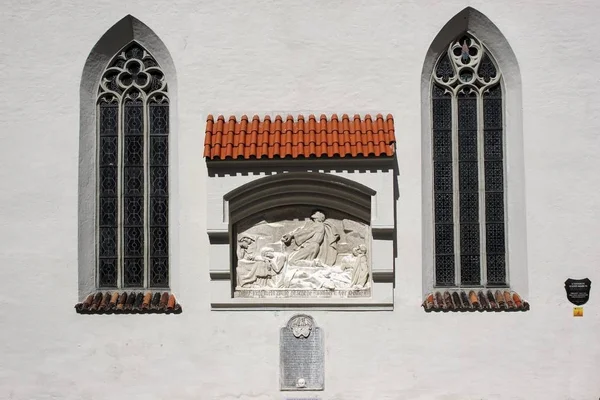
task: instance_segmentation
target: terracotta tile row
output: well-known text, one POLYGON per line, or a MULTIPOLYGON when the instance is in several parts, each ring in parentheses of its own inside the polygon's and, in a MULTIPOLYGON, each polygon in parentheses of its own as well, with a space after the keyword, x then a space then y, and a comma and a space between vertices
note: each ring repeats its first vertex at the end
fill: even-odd
POLYGON ((90 295, 81 303, 75 304, 76 313, 87 314, 132 314, 151 313, 178 314, 182 312, 181 305, 177 303, 175 295, 164 292, 163 293, 157 292, 122 292, 117 291, 113 292, 98 292, 90 295))
POLYGON ((394 155, 395 138, 393 118, 391 114, 384 118, 380 113, 374 119, 368 114, 363 117, 356 115, 352 118, 345 114, 340 118, 335 113, 328 119, 325 114, 318 118, 311 114, 307 119, 301 114, 295 119, 290 115, 285 119, 278 114, 272 121, 270 115, 261 120, 256 114, 251 120, 245 115, 238 121, 235 116, 230 116, 228 120, 221 114, 216 120, 210 114, 207 119, 204 152, 204 156, 209 160, 278 158, 339 157, 390 157, 394 155))
POLYGON ((442 311, 446 312, 451 311, 520 311, 526 311, 530 308, 529 303, 523 300, 518 293, 508 290, 496 290, 495 292, 491 290, 469 290, 448 290, 446 291, 437 291, 429 294, 426 298, 422 305, 427 312, 436 311, 442 311))

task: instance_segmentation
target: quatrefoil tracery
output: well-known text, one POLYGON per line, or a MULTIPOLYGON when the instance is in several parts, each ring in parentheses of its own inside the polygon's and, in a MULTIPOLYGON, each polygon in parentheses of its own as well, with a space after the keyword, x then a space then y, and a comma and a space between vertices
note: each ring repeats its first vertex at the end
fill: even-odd
POLYGON ((500 73, 489 55, 482 44, 476 39, 470 35, 466 35, 450 44, 445 54, 441 57, 436 66, 435 72, 433 76, 434 81, 450 93, 467 95, 473 91, 477 93, 482 94, 498 83, 500 79, 500 73))
POLYGON ((152 96, 157 96, 161 98, 166 98, 167 87, 165 76, 152 56, 140 46, 135 43, 128 48, 116 56, 104 73, 102 77, 99 90, 99 94, 101 98, 115 99, 128 98, 134 99, 140 97, 142 93, 148 98, 152 96))

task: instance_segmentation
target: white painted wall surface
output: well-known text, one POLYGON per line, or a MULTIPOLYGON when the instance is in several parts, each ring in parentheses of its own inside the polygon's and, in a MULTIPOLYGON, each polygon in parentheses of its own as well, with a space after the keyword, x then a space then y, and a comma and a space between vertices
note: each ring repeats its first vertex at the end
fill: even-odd
POLYGON ((389 399, 596 399, 600 397, 600 267, 600 160, 599 69, 600 4, 596 1, 397 1, 213 2, 191 1, 118 1, 88 2, 64 1, 4 1, 0 18, 0 222, 0 399, 282 399, 295 396, 278 392, 279 328, 287 322, 292 312, 211 312, 206 227, 206 167, 202 157, 204 124, 208 113, 345 112, 393 112, 396 124, 400 198, 398 205, 398 252, 394 312, 310 312, 325 332, 326 355, 325 391, 312 396, 330 400, 389 399), (420 77, 426 50, 444 24, 467 5, 477 8, 500 28, 515 52, 522 74, 529 290, 529 313, 470 313, 426 314, 420 307, 422 296, 421 98, 420 77), (169 49, 177 71, 179 178, 179 262, 174 289, 185 309, 182 315, 85 316, 74 313, 78 290, 77 264, 79 115, 79 88, 82 69, 90 50, 108 28, 130 13, 152 28, 169 49), (562 285, 567 277, 592 279, 592 293, 582 318, 574 318, 562 285))

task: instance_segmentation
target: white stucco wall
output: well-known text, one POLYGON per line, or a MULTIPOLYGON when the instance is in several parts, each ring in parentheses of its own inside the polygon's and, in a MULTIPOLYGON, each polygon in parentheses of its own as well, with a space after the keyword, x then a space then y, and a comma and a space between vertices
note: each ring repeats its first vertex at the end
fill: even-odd
POLYGON ((460 1, 296 2, 108 1, 94 3, 73 1, 4 1, 0 18, 0 184, 0 266, 0 399, 281 399, 295 396, 278 392, 279 330, 293 313, 285 311, 210 312, 206 202, 206 167, 202 157, 204 124, 207 114, 297 113, 308 109, 323 112, 392 112, 395 118, 399 175, 398 246, 394 312, 310 312, 325 334, 326 390, 312 397, 335 400, 384 399, 591 399, 600 398, 600 298, 598 293, 600 249, 600 162, 598 72, 600 59, 597 49, 599 3, 595 1, 460 1), (523 129, 527 242, 528 300, 533 308, 527 313, 469 313, 427 314, 422 310, 421 74, 424 57, 434 37, 449 19, 469 4, 487 15, 504 34, 519 60, 523 91, 523 129), (81 316, 72 309, 78 297, 78 208, 79 91, 82 68, 91 49, 108 28, 129 13, 151 27, 169 49, 177 72, 178 148, 179 190, 179 254, 175 291, 184 307, 183 315, 81 316), (592 279, 592 293, 582 318, 574 318, 562 285, 567 277, 592 279))

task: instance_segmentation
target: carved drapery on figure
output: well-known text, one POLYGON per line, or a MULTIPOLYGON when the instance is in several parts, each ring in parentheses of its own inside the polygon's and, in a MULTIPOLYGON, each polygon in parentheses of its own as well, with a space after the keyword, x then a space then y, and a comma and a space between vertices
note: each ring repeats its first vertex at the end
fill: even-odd
POLYGON ((236 231, 237 235, 236 264, 236 297, 361 297, 370 295, 371 272, 368 251, 370 240, 370 230, 368 225, 335 211, 311 210, 307 207, 293 207, 274 210, 238 224, 236 231))

